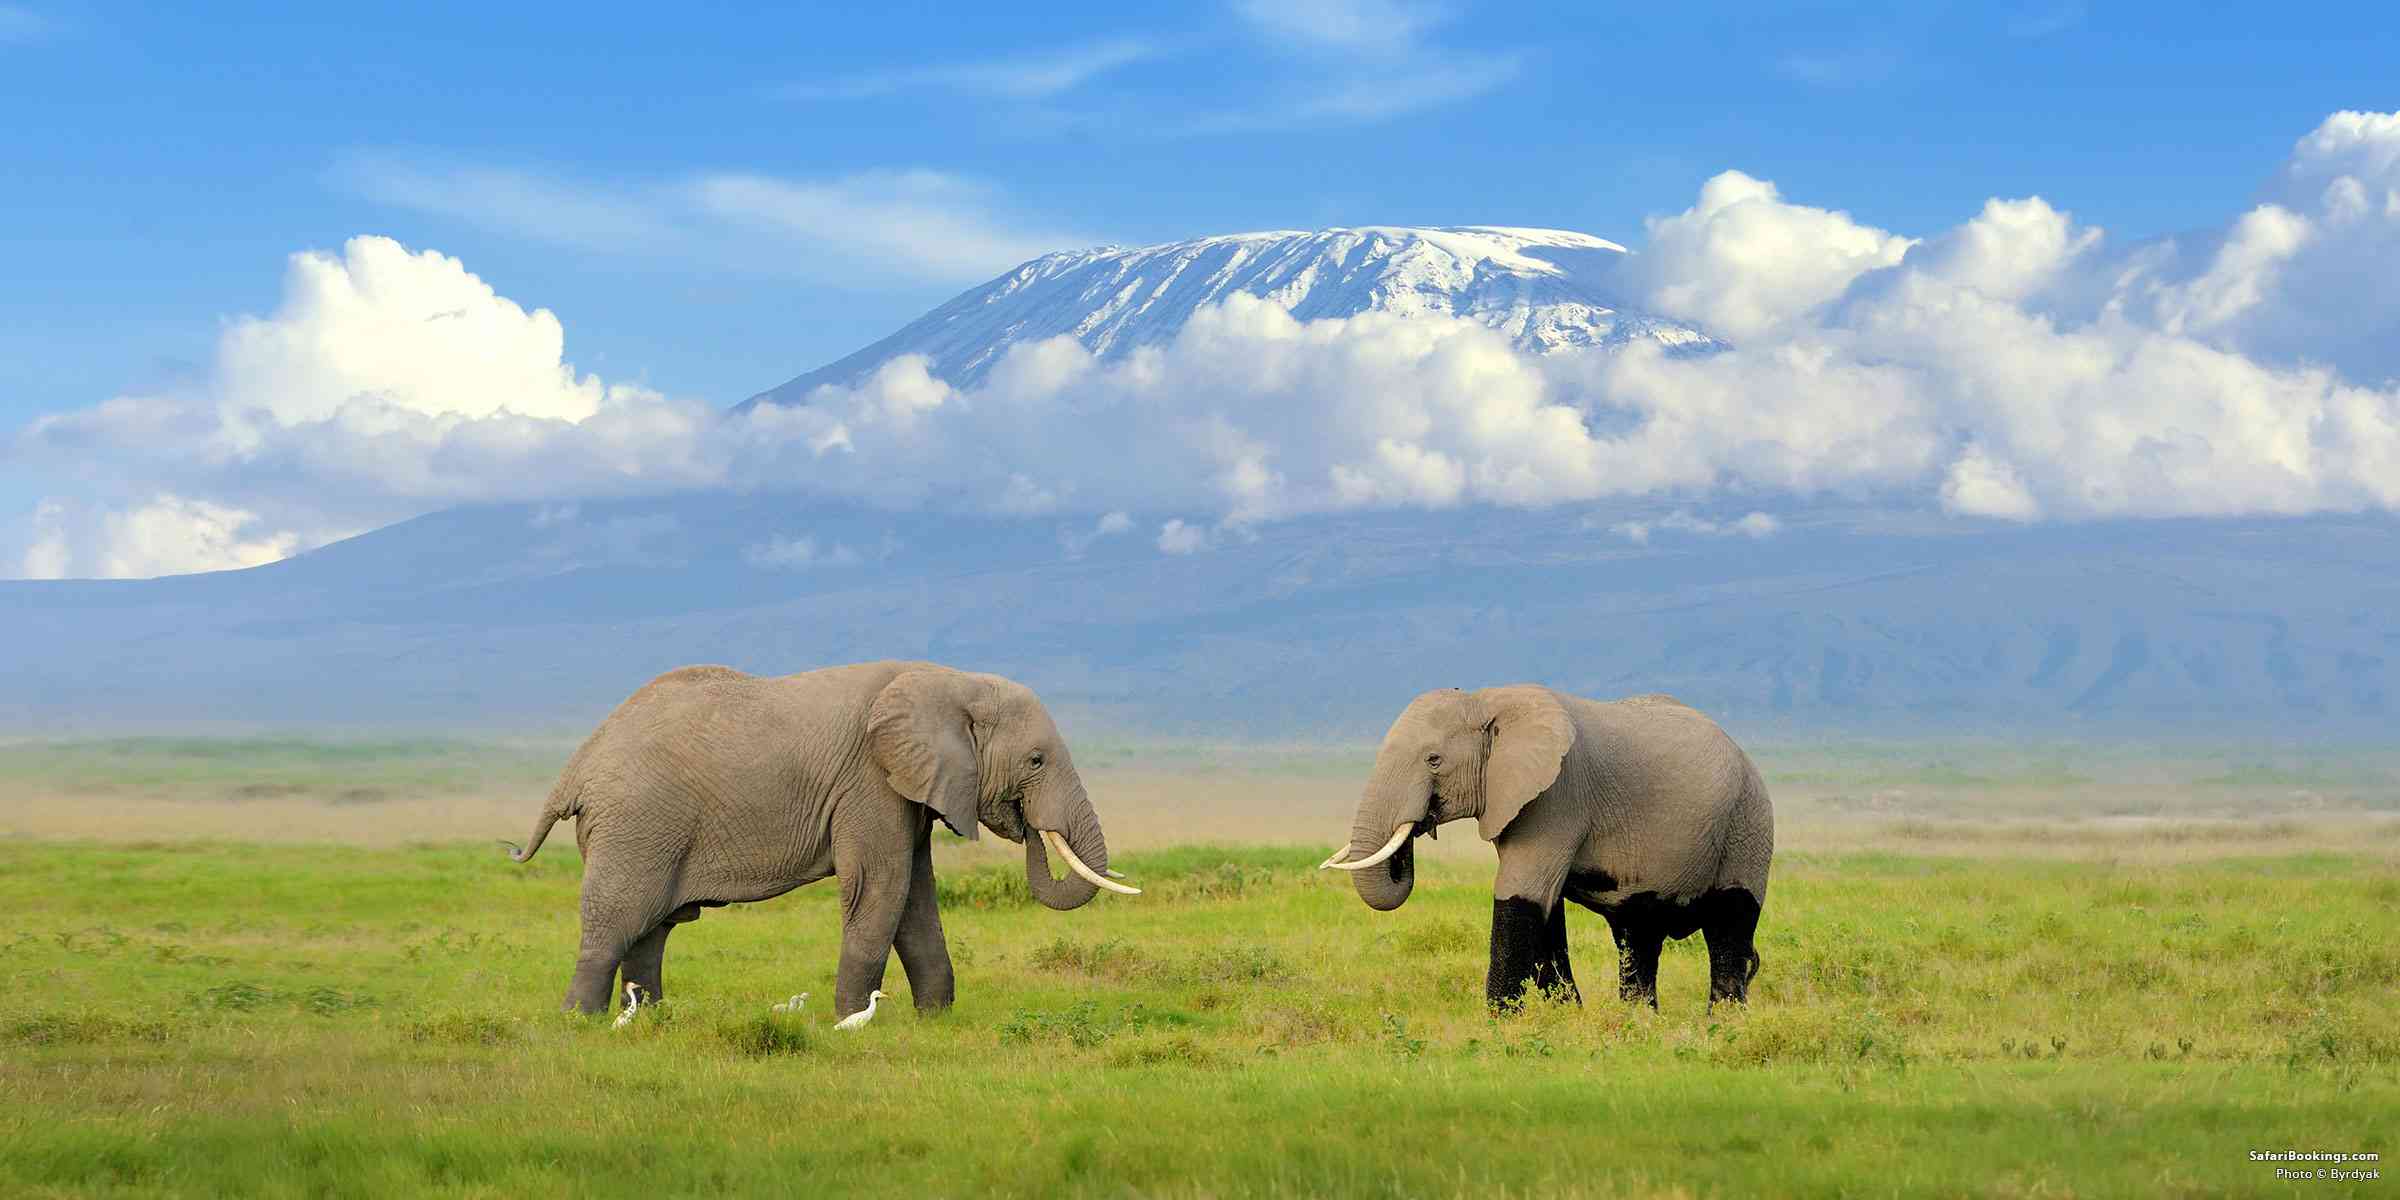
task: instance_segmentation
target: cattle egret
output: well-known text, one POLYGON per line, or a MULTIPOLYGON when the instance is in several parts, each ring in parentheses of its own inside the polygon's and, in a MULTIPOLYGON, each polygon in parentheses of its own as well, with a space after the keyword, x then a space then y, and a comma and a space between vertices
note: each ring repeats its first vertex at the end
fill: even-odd
POLYGON ((628 981, 625 986, 626 994, 626 1004, 613 1024, 612 1028, 622 1028, 632 1021, 641 1006, 640 994, 641 990, 638 984, 628 981))
POLYGON ((838 1030, 849 1030, 863 1027, 874 1017, 878 1000, 885 998, 885 994, 878 989, 870 993, 868 1007, 845 1018, 836 1024, 834 1028, 838 1030))
POLYGON ((772 1011, 776 1013, 795 1013, 801 1010, 803 1004, 808 997, 808 993, 799 993, 791 996, 788 1001, 771 1005, 772 1011))

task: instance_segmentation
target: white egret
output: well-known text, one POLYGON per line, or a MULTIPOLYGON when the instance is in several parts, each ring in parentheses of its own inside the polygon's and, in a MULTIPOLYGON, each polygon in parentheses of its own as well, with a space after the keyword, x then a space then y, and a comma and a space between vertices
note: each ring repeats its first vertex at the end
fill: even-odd
POLYGON ((866 1008, 843 1019, 833 1027, 838 1030, 850 1030, 864 1027, 875 1015, 878 1000, 885 998, 885 993, 878 989, 871 992, 866 1008))
POLYGON ((772 1011, 776 1013, 795 1013, 800 1011, 809 994, 804 992, 790 996, 788 1001, 771 1005, 772 1011))
POLYGON ((629 981, 625 984, 626 996, 626 1004, 614 1022, 612 1028, 623 1028, 634 1018, 641 1005, 641 990, 639 984, 629 981))

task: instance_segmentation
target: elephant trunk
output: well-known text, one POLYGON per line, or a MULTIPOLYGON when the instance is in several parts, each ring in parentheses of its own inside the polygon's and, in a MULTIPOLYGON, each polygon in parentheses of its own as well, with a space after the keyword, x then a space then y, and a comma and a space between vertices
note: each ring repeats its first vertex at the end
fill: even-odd
POLYGON ((1046 907, 1061 911, 1077 908, 1089 902, 1099 890, 1099 884, 1070 870, 1062 880, 1052 878, 1044 831, 1052 832, 1062 841, 1064 849, 1096 875, 1108 871, 1108 850, 1099 822, 1079 783, 1072 786, 1072 802, 1059 806, 1064 809, 1063 818, 1053 823, 1028 812, 1030 828, 1025 839, 1027 884, 1034 897, 1046 907))
POLYGON ((1361 799, 1347 846, 1335 859, 1345 863, 1382 859, 1349 871, 1355 889, 1366 904, 1379 911, 1389 911, 1402 905, 1413 891, 1415 827, 1424 821, 1430 804, 1423 783, 1389 768, 1377 774, 1403 775, 1398 779, 1376 779, 1361 799))
POLYGON ((1382 862, 1350 873, 1353 885, 1363 902, 1377 911, 1391 911, 1405 903, 1413 890, 1414 876, 1414 837, 1402 841, 1397 850, 1382 862))

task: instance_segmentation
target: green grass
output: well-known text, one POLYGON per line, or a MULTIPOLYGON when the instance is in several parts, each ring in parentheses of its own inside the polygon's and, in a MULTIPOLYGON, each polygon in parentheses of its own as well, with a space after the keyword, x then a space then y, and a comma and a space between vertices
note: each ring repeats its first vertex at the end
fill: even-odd
POLYGON ((572 954, 577 867, 570 838, 519 868, 491 848, 1 842, 0 1194, 663 1196, 730 1193, 1057 1196, 2275 1195, 2287 1187, 2245 1153, 2283 1147, 2389 1151, 2400 1128, 2400 948, 2391 935, 2400 875, 2383 849, 2143 865, 1856 852, 1787 854, 1779 860, 1752 1007, 1704 1011, 1705 961, 1698 939, 1669 948, 1659 1013, 1618 1006, 1605 926, 1579 911, 1569 919, 1588 1000, 1494 1020, 1481 1011, 1489 869, 1435 861, 1405 909, 1373 914, 1314 864, 1322 851, 1188 846, 1121 860, 1148 892, 1060 915, 1030 904, 1010 869, 945 863, 944 893, 961 1003, 938 1019, 914 1014, 896 963, 888 987, 900 1000, 862 1033, 828 1028, 839 909, 832 884, 712 913, 674 935, 667 1004, 623 1030, 555 1013, 572 954), (766 1011, 797 990, 814 994, 797 1019, 766 1011))

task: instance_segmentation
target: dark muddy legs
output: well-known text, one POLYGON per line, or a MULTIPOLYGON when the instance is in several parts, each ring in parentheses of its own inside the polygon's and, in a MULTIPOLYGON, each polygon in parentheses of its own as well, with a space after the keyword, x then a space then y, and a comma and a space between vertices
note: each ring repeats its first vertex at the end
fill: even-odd
POLYGON ((1528 982, 1542 994, 1558 994, 1581 1003, 1572 972, 1565 931, 1565 901, 1555 901, 1545 913, 1541 905, 1526 898, 1495 900, 1490 963, 1486 986, 1487 1004, 1496 1011, 1521 1005, 1528 982))
POLYGON ((1709 954, 1711 978, 1709 997, 1711 1005, 1720 1000, 1746 1004, 1748 985, 1759 969, 1760 961, 1754 947, 1754 937, 1761 910, 1757 900, 1744 890, 1729 889, 1710 893, 1710 911, 1703 926, 1709 954))
POLYGON ((1620 999, 1657 1006, 1657 977, 1659 956, 1664 942, 1701 932, 1705 935, 1710 963, 1709 1001, 1746 1002, 1748 984, 1759 968, 1759 957, 1754 950, 1754 937, 1761 911, 1758 900, 1744 889, 1717 889, 1689 902, 1665 902, 1645 892, 1602 910, 1609 923, 1619 954, 1620 999))
POLYGON ((1646 1003, 1655 1009, 1657 1005, 1656 984, 1659 957, 1665 938, 1664 932, 1655 921, 1638 912, 1607 912, 1606 916, 1618 952, 1619 966, 1620 1000, 1631 1003, 1646 1003))

